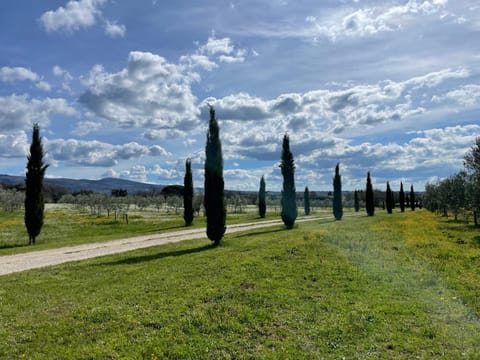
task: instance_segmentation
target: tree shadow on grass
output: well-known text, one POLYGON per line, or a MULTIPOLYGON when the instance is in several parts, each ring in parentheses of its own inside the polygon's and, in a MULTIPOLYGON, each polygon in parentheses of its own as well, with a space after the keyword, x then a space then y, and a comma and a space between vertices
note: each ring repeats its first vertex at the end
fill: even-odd
POLYGON ((0 244, 0 249, 8 249, 20 247, 25 247, 29 246, 27 243, 23 244, 7 244, 3 243, 5 244, 0 244))
POLYGON ((144 262, 157 260, 169 257, 175 257, 184 255, 197 253, 213 249, 212 245, 210 243, 209 245, 205 245, 201 247, 196 248, 192 248, 167 252, 161 252, 153 254, 131 257, 115 261, 100 264, 101 266, 106 265, 126 265, 142 263, 144 262))

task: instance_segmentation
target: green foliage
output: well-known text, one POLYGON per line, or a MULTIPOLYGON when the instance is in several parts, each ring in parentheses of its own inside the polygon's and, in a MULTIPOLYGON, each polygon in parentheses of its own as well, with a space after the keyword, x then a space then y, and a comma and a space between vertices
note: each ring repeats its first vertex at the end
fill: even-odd
POLYGON ((281 202, 282 211, 281 214, 282 219, 287 229, 292 229, 297 218, 296 195, 294 176, 295 165, 294 162, 293 155, 290 150, 289 139, 288 134, 285 134, 283 139, 281 161, 280 166, 283 178, 283 182, 281 202))
POLYGON ((205 151, 206 155, 205 166, 204 204, 207 221, 207 236, 213 243, 215 247, 219 244, 226 230, 226 211, 224 197, 223 159, 221 142, 219 136, 219 128, 214 108, 210 106, 210 118, 205 151))
POLYGON ((416 203, 415 204, 416 199, 415 198, 415 194, 414 190, 413 185, 411 185, 410 192, 409 201, 411 210, 414 211, 415 211, 416 203))
POLYGON ((400 209, 402 213, 405 211, 405 194, 403 186, 403 182, 401 182, 400 187, 399 197, 399 201, 400 209))
POLYGON ((264 218, 266 213, 266 186, 264 176, 262 175, 260 182, 260 184, 258 196, 258 202, 259 214, 260 218, 264 218))
POLYGON ((366 206, 366 211, 368 216, 374 216, 374 199, 373 186, 372 186, 370 173, 369 171, 367 175, 366 192, 365 196, 366 206))
POLYGON ((288 233, 278 226, 250 233, 228 234, 220 246, 211 250, 206 240, 189 241, 0 277, 0 337, 0 358, 5 359, 337 359, 478 359, 480 355, 478 344, 480 305, 480 275, 478 271, 480 252, 475 239, 479 232, 460 225, 436 219, 428 212, 418 211, 393 217, 381 214, 373 218, 364 217, 346 218, 343 222, 303 223, 288 233), (466 244, 460 245, 454 240, 461 235, 466 244))
POLYGON ((464 164, 467 169, 473 171, 476 175, 480 177, 480 137, 475 138, 475 144, 465 156, 464 159, 464 164))
POLYGON ((339 164, 338 162, 335 168, 335 175, 333 181, 333 189, 334 187, 333 196, 333 213, 336 220, 341 220, 343 216, 342 194, 341 177, 339 171, 339 164))
POLYGON ((190 226, 192 223, 194 218, 193 201, 194 194, 193 177, 191 167, 191 160, 187 158, 186 163, 186 170, 184 178, 184 190, 183 194, 184 212, 184 218, 186 226, 190 226))
POLYGON ((358 191, 356 189, 354 192, 354 206, 355 212, 359 212, 360 208, 360 204, 358 191))
POLYGON ((393 200, 393 194, 389 184, 389 182, 387 182, 386 193, 386 198, 385 202, 386 208, 388 214, 392 214, 394 198, 393 200))
POLYGON ((310 214, 310 195, 308 187, 305 187, 304 194, 304 211, 306 216, 309 216, 310 214))
POLYGON ((44 219, 44 205, 43 182, 45 173, 48 165, 44 164, 44 155, 42 141, 40 135, 39 124, 33 125, 32 140, 30 147, 30 152, 27 163, 26 181, 25 204, 25 214, 24 218, 29 238, 29 244, 34 245, 36 241, 36 237, 39 235, 43 225, 44 219))

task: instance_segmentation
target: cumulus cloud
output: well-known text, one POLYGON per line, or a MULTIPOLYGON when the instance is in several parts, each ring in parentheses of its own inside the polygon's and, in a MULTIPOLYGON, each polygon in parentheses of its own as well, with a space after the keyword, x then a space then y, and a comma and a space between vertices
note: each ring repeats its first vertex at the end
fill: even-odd
POLYGON ((468 84, 460 87, 456 89, 450 91, 445 94, 441 95, 436 95, 432 97, 432 101, 437 103, 441 103, 446 100, 450 100, 456 102, 460 105, 469 107, 477 105, 480 103, 480 85, 476 84, 468 84))
POLYGON ((71 32, 95 25, 97 19, 101 14, 100 7, 108 0, 70 0, 64 7, 60 6, 55 10, 51 10, 46 12, 41 15, 40 20, 41 23, 47 32, 59 31, 64 30, 71 32))
POLYGON ((80 98, 80 102, 96 115, 111 121, 124 128, 137 127, 151 129, 176 129, 182 131, 190 129, 196 125, 198 121, 197 117, 199 112, 195 105, 195 97, 192 92, 191 87, 192 78, 191 73, 180 66, 169 62, 161 56, 147 52, 137 52, 130 52, 127 67, 116 73, 107 73, 101 65, 96 65, 83 80, 88 89, 80 98))
POLYGON ((50 10, 42 14, 39 20, 44 29, 48 32, 65 31, 72 33, 81 29, 91 27, 95 25, 99 19, 104 20, 104 26, 105 34, 113 38, 118 37, 122 37, 126 34, 126 29, 125 25, 116 23, 118 21, 111 21, 107 19, 103 19, 101 8, 109 0, 69 0, 65 6, 61 6, 54 10, 50 10))
POLYGON ((310 16, 306 17, 306 22, 312 24, 312 28, 306 31, 307 34, 314 37, 326 37, 331 40, 334 41, 340 38, 357 37, 362 37, 388 31, 393 31, 399 29, 413 18, 417 16, 438 14, 441 17, 445 16, 445 5, 448 0, 430 0, 422 1, 411 0, 401 5, 379 6, 359 8, 353 11, 349 11, 342 9, 336 13, 330 15, 327 19, 310 16))
POLYGON ((45 147, 48 154, 55 162, 64 162, 71 165, 110 167, 117 165, 120 161, 125 160, 137 159, 146 156, 167 156, 171 154, 159 146, 147 146, 132 142, 126 144, 118 145, 97 141, 85 141, 74 139, 45 139, 45 147))
POLYGON ((10 134, 0 134, 0 152, 2 155, 2 157, 9 158, 15 158, 19 157, 24 158, 28 155, 29 145, 27 135, 24 131, 17 131, 10 134))
POLYGON ((119 24, 115 21, 112 22, 106 19, 105 24, 105 33, 109 36, 113 38, 120 37, 124 37, 126 32, 126 28, 124 24, 119 24))
POLYGON ((0 81, 5 82, 12 83, 18 81, 29 81, 34 82, 36 87, 41 90, 46 91, 50 91, 51 87, 48 83, 42 80, 39 75, 29 69, 22 67, 9 67, 3 66, 5 67, 0 68, 0 81))
POLYGON ((26 95, 12 95, 4 97, 0 97, 0 128, 4 131, 12 131, 31 127, 33 123, 37 122, 46 127, 50 121, 50 117, 54 115, 60 115, 73 116, 77 115, 77 111, 73 107, 69 105, 65 99, 59 98, 31 99, 26 95))

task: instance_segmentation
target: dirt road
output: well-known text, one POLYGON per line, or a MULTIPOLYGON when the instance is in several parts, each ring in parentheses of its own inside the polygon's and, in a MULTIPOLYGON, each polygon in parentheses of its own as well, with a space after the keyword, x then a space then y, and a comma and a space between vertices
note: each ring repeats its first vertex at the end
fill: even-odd
MULTIPOLYGON (((98 243, 93 243, 47 250, 34 251, 14 255, 0 256, 0 275, 2 275, 69 262, 87 259, 130 251, 133 250, 188 240, 206 238, 205 229, 201 228, 150 235, 141 236, 98 243)), ((233 233, 283 224, 281 220, 271 220, 258 222, 237 224, 227 226, 226 234, 233 233)), ((333 216, 324 217, 303 217, 296 220, 299 222, 333 219, 333 216)), ((349 214, 350 217, 355 214, 349 214)))

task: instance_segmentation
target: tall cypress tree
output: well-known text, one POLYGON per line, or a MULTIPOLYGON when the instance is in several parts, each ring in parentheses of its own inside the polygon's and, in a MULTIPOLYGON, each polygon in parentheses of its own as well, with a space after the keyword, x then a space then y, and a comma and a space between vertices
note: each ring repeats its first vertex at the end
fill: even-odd
POLYGON ((266 186, 264 176, 262 175, 260 182, 260 186, 258 196, 258 200, 259 214, 260 218, 264 218, 266 213, 266 186))
POLYGON ((187 159, 185 164, 186 166, 186 170, 184 178, 184 192, 183 196, 184 208, 184 215, 185 225, 189 227, 192 223, 194 218, 193 202, 194 190, 193 183, 193 179, 191 167, 191 160, 187 159))
POLYGON ((416 207, 415 200, 415 194, 414 190, 413 185, 411 185, 410 192, 410 200, 409 198, 410 203, 410 207, 412 211, 415 211, 415 205, 416 207))
POLYGON ((356 189, 354 192, 354 206, 355 212, 359 212, 360 208, 360 205, 358 192, 356 189))
POLYGON ((40 135, 39 124, 33 125, 32 142, 30 148, 30 154, 27 158, 26 186, 25 203, 25 212, 24 219, 28 234, 29 234, 29 245, 34 245, 37 237, 40 233, 44 219, 44 205, 43 182, 44 176, 48 166, 43 162, 44 154, 42 142, 40 135))
POLYGON ((368 216, 374 216, 374 197, 373 188, 372 186, 370 172, 368 172, 367 177, 366 192, 365 196, 367 197, 365 198, 366 204, 366 211, 368 216))
POLYGON ((404 212, 405 210, 405 194, 403 186, 403 182, 401 182, 399 196, 399 200, 401 212, 404 212))
POLYGON ((290 150, 289 137, 286 133, 283 139, 281 161, 280 165, 283 178, 283 187, 281 197, 281 204, 282 208, 281 217, 287 229, 293 228, 297 216, 296 197, 296 192, 294 180, 294 174, 295 166, 293 156, 290 150))
POLYGON ((393 204, 393 195, 388 181, 387 180, 386 195, 386 209, 388 214, 392 214, 393 204))
POLYGON ((210 117, 205 152, 206 153, 205 168, 204 203, 207 221, 207 235, 215 247, 219 244, 226 230, 226 210, 224 200, 223 160, 221 143, 219 136, 219 126, 215 114, 214 108, 210 105, 210 117))
POLYGON ((304 211, 306 216, 310 215, 310 200, 309 191, 308 187, 305 187, 304 194, 304 211))
POLYGON ((341 183, 341 177, 339 173, 339 164, 338 162, 335 168, 335 175, 333 181, 333 186, 334 190, 333 195, 333 213, 336 220, 341 220, 343 216, 342 196, 341 183))

